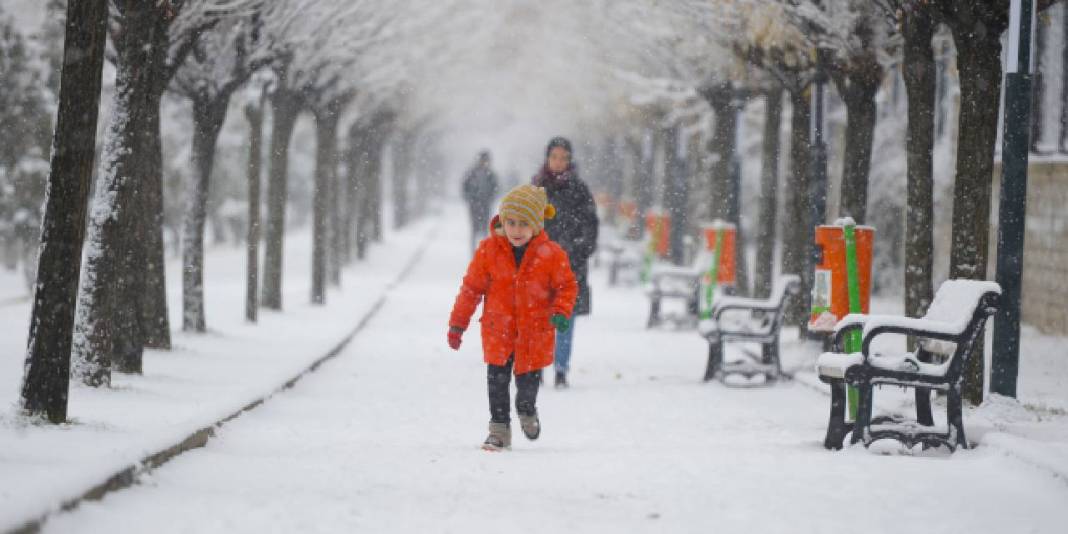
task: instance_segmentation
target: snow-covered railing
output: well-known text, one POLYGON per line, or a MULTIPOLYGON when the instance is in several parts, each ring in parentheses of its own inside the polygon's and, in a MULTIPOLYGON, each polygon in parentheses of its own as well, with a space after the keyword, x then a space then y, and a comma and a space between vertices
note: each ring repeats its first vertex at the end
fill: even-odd
POLYGON ((830 384, 832 394, 831 411, 825 446, 834 449, 841 448, 845 434, 852 432, 851 443, 861 441, 866 445, 881 438, 893 438, 909 446, 919 443, 930 445, 941 444, 953 449, 957 446, 967 448, 961 413, 961 390, 964 366, 981 340, 986 319, 996 311, 1000 301, 1001 287, 992 281, 952 280, 942 283, 926 314, 921 318, 880 315, 849 314, 836 324, 834 332, 834 352, 821 354, 817 362, 817 371, 822 381, 830 384), (917 420, 921 426, 892 424, 872 419, 873 386, 885 384, 916 388, 917 420), (877 353, 871 350, 873 340, 883 334, 915 336, 917 343, 916 351, 892 354, 877 353), (948 427, 946 433, 932 430, 930 395, 931 389, 946 391, 948 427), (846 385, 857 387, 856 423, 845 423, 846 385), (846 333, 860 329, 862 333, 861 353, 847 353, 842 350, 846 333))

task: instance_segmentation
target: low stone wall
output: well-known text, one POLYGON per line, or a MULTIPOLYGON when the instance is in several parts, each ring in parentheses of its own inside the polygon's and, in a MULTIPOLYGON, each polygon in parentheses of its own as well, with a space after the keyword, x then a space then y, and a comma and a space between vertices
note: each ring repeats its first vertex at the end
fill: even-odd
MULTIPOLYGON (((1022 321, 1047 333, 1068 334, 1068 161, 1040 161, 1031 162, 1029 172, 1022 300, 1022 321)), ((996 208, 991 217, 996 220, 996 208)))

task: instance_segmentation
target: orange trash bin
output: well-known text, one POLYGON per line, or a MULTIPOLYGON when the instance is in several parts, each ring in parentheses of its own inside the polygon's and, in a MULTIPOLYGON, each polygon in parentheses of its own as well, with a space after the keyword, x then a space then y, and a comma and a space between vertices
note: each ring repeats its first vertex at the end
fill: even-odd
POLYGON ((662 258, 667 258, 670 245, 670 215, 650 210, 646 215, 646 228, 649 233, 654 252, 662 258))
POLYGON ((735 224, 721 221, 716 221, 711 223, 703 224, 701 228, 706 240, 707 251, 715 251, 718 231, 722 229, 723 237, 723 242, 720 253, 720 260, 717 275, 718 285, 729 285, 733 286, 736 282, 736 260, 735 256, 736 248, 735 244, 737 230, 735 224))
MULTIPOLYGON (((832 332, 835 324, 849 313, 849 300, 844 226, 837 225, 821 225, 816 228, 815 242, 820 251, 820 262, 815 267, 812 289, 812 296, 809 331, 832 332)), ((874 228, 866 226, 855 226, 856 253, 859 299, 863 314, 869 313, 872 267, 872 247, 874 239, 874 228)))

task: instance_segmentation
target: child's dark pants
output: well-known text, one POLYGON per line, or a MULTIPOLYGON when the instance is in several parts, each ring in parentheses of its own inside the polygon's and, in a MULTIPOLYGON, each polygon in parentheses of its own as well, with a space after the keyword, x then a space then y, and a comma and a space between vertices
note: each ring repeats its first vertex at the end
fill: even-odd
MULTIPOLYGON (((510 423, 509 388, 511 379, 514 356, 510 356, 505 365, 501 366, 487 364, 487 385, 491 418, 491 422, 500 423, 510 423)), ((516 380, 517 391, 515 404, 517 413, 524 415, 536 415, 536 399, 541 379, 541 369, 515 376, 516 380)))

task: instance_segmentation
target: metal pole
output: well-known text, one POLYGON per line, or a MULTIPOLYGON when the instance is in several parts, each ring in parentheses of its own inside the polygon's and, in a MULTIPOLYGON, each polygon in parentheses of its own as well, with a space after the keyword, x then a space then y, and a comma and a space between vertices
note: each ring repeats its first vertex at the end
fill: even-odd
POLYGON ((1005 110, 1002 155, 1002 177, 1000 194, 996 280, 1002 287, 1001 305, 995 317, 990 392, 1015 398, 1019 363, 1021 285, 1024 245, 1032 84, 1032 63, 1031 46, 1034 11, 1033 0, 1012 0, 1010 4, 1010 22, 1006 71, 1005 110))
MULTIPOLYGON (((817 52, 817 71, 815 81, 815 93, 813 97, 812 134, 809 183, 807 191, 810 209, 805 234, 810 244, 810 254, 804 266, 804 275, 811 281, 814 274, 814 269, 821 261, 822 249, 815 244, 815 228, 824 223, 826 208, 827 170, 827 149, 824 139, 824 90, 827 79, 826 68, 826 50, 820 48, 817 52)), ((822 339, 822 334, 808 332, 803 324, 807 337, 822 339)))

